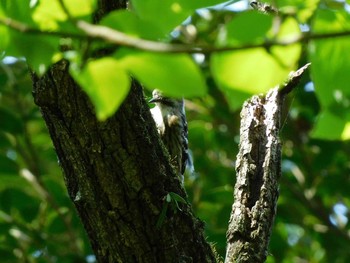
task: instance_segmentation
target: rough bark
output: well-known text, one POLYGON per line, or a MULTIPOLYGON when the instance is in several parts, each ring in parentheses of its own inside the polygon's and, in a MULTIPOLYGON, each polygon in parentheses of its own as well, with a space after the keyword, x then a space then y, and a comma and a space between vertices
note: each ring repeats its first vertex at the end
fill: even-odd
MULTIPOLYGON (((62 61, 52 66, 46 75, 41 78, 32 73, 34 101, 40 108, 56 150, 63 173, 69 195, 76 207, 77 211, 86 230, 98 262, 206 262, 215 262, 210 245, 206 242, 203 232, 203 223, 194 217, 189 204, 179 204, 181 210, 168 210, 164 221, 160 228, 155 225, 165 204, 165 197, 170 191, 186 198, 186 194, 169 161, 169 157, 161 143, 140 85, 134 82, 129 95, 116 114, 105 122, 96 121, 93 107, 85 93, 77 86, 69 75, 67 61, 62 61)), ((95 20, 99 20, 104 14, 116 8, 125 8, 126 1, 119 0, 113 1, 99 0, 99 9, 95 14, 95 20)))
POLYGON ((162 146, 140 86, 134 83, 128 97, 116 114, 105 122, 98 122, 95 117, 93 108, 87 97, 68 75, 68 62, 62 61, 57 64, 42 78, 33 76, 35 102, 40 108, 52 139, 62 168, 69 195, 74 203, 90 239, 92 247, 99 262, 211 262, 215 261, 210 247, 203 236, 203 224, 192 215, 191 208, 189 204, 180 204, 181 210, 173 211, 169 209, 165 220, 159 230, 156 226, 167 193, 174 192, 184 197, 186 195, 177 177, 169 163, 169 158, 162 146))
POLYGON ((252 262, 257 263, 265 261, 268 253, 268 246, 274 220, 276 213, 276 208, 278 196, 278 180, 281 175, 281 144, 279 138, 280 120, 284 98, 297 84, 302 74, 310 64, 307 64, 296 72, 292 74, 287 82, 281 87, 277 87, 269 91, 266 96, 254 96, 244 104, 241 114, 240 143, 236 164, 236 182, 234 192, 234 200, 227 233, 227 239, 228 243, 225 262, 252 262))
POLYGON ((278 179, 280 175, 280 158, 281 148, 278 136, 279 119, 280 111, 279 112, 278 90, 274 89, 265 97, 255 96, 244 104, 241 114, 240 149, 237 156, 236 167, 237 179, 234 192, 234 202, 229 224, 229 229, 227 234, 228 240, 228 244, 226 262, 263 262, 266 258, 267 245, 276 210, 276 205, 278 194, 278 179))

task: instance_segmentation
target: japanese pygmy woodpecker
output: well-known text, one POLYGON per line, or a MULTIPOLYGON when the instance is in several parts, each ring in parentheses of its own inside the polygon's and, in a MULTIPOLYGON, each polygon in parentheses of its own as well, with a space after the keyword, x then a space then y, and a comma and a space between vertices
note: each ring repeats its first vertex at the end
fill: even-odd
POLYGON ((183 175, 187 164, 192 167, 189 168, 193 169, 191 157, 189 156, 188 149, 188 131, 183 99, 175 99, 163 96, 159 90, 154 90, 152 94, 152 99, 148 102, 155 103, 155 107, 151 109, 152 116, 156 124, 158 131, 163 142, 171 157, 171 162, 176 169, 179 175, 183 175))

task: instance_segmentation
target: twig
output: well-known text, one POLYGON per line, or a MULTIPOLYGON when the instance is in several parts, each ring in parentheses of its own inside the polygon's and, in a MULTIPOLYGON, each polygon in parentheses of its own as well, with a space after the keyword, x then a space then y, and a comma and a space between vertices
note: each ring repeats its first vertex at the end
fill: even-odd
POLYGON ((269 49, 273 46, 287 46, 301 42, 307 42, 311 40, 337 37, 350 36, 350 31, 337 32, 320 34, 303 33, 295 37, 283 40, 266 40, 261 43, 250 43, 241 45, 218 47, 206 45, 175 44, 152 41, 130 36, 122 32, 103 26, 90 24, 84 21, 78 21, 77 26, 89 36, 94 38, 98 38, 114 44, 136 48, 142 50, 164 53, 208 53, 228 51, 247 50, 245 49, 262 48, 269 49))
POLYGON ((81 39, 85 39, 90 38, 85 34, 80 34, 68 32, 60 31, 54 31, 42 30, 35 28, 32 27, 24 23, 17 21, 13 19, 9 18, 0 17, 0 24, 4 25, 19 32, 37 35, 46 35, 58 37, 70 38, 81 39))
POLYGON ((312 63, 307 63, 307 64, 300 68, 296 71, 291 73, 287 81, 283 84, 281 84, 279 94, 282 98, 288 94, 296 87, 299 82, 301 77, 311 64, 312 63))
POLYGON ((135 37, 105 26, 91 24, 84 21, 78 21, 76 24, 78 28, 82 30, 85 34, 80 34, 58 31, 47 31, 34 28, 15 20, 8 18, 0 18, 0 23, 23 33, 49 35, 59 37, 67 37, 79 39, 93 39, 105 41, 116 45, 129 47, 147 51, 163 53, 202 53, 204 54, 216 52, 233 51, 244 50, 256 48, 263 48, 268 49, 274 46, 287 46, 299 43, 306 43, 313 40, 332 38, 350 36, 350 30, 339 32, 323 33, 315 34, 307 32, 288 39, 280 40, 266 40, 260 43, 249 43, 240 45, 219 47, 208 45, 177 44, 154 41, 135 37))

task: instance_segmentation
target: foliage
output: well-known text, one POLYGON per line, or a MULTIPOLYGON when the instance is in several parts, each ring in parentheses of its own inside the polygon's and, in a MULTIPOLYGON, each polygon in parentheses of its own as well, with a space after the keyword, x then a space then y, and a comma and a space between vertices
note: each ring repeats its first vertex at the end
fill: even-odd
POLYGON ((237 148, 239 127, 239 108, 244 100, 253 94, 262 93, 286 79, 290 71, 307 62, 312 61, 311 73, 287 101, 281 137, 284 143, 283 158, 283 173, 277 218, 271 241, 269 262, 347 262, 350 256, 347 248, 349 241, 347 184, 349 180, 349 143, 345 140, 350 138, 348 73, 350 69, 349 48, 350 30, 347 2, 324 0, 293 1, 285 0, 272 1, 281 12, 277 15, 266 15, 253 10, 237 9, 247 1, 230 1, 225 4, 213 6, 223 1, 208 0, 202 1, 171 0, 167 1, 131 0, 131 9, 111 12, 96 25, 92 24, 91 12, 95 9, 95 1, 72 0, 63 2, 50 0, 28 1, 0 0, 0 54, 3 58, 0 69, 0 174, 2 183, 0 189, 0 253, 2 262, 75 262, 94 261, 88 243, 64 188, 54 151, 37 108, 33 104, 30 92, 30 82, 23 58, 38 74, 43 74, 51 64, 63 58, 70 60, 70 73, 89 96, 95 107, 98 118, 104 120, 114 113, 129 91, 130 75, 142 82, 148 90, 159 88, 169 95, 187 98, 187 112, 189 123, 190 146, 193 152, 197 173, 186 177, 185 184, 195 212, 205 222, 208 240, 214 243, 218 252, 224 256, 226 229, 232 202, 234 160, 237 148), (101 58, 100 50, 107 47, 113 51, 101 58), (101 35, 106 26, 115 30, 101 35))
POLYGON ((26 65, 23 60, 6 60, 0 63, 0 78, 1 82, 0 89, 1 98, 0 115, 1 124, 0 131, 0 176, 1 180, 0 191, 0 255, 2 262, 58 262, 85 262, 88 255, 92 255, 86 236, 65 188, 55 152, 38 108, 34 105, 31 93, 31 82, 26 65))

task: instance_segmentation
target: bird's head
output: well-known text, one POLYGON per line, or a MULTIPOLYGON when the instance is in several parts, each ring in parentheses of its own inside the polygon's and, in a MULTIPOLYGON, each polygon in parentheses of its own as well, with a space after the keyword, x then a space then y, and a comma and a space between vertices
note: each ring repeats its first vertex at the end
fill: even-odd
POLYGON ((152 91, 152 99, 149 100, 149 103, 154 103, 159 106, 175 108, 184 106, 183 105, 183 100, 181 99, 175 99, 164 96, 163 96, 162 92, 156 89, 152 91))

